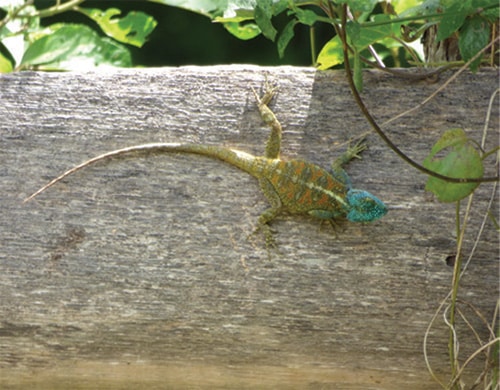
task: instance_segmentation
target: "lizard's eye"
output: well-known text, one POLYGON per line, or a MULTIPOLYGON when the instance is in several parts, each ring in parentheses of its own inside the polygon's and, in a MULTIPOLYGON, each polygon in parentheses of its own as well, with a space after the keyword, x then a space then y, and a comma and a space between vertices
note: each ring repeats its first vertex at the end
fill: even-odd
POLYGON ((369 222, 377 220, 386 214, 388 210, 385 204, 375 196, 365 191, 352 189, 348 191, 347 198, 350 208, 347 214, 347 220, 354 222, 369 222))

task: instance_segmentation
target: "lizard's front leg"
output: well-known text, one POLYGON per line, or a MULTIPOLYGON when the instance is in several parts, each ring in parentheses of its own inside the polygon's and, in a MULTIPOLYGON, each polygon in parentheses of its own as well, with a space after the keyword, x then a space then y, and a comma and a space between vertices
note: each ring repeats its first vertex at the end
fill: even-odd
POLYGON ((263 233, 266 241, 266 246, 269 251, 269 248, 276 248, 276 244, 274 239, 273 232, 269 225, 269 223, 277 217, 282 211, 282 202, 271 183, 267 179, 263 178, 258 181, 264 194, 270 203, 271 207, 263 212, 260 216, 258 220, 258 225, 252 235, 260 231, 263 233))
POLYGON ((357 158, 361 159, 360 154, 367 148, 363 138, 353 146, 349 146, 345 152, 332 163, 331 168, 331 172, 335 178, 345 185, 349 188, 351 187, 351 183, 349 178, 346 172, 344 171, 343 166, 353 159, 357 158))

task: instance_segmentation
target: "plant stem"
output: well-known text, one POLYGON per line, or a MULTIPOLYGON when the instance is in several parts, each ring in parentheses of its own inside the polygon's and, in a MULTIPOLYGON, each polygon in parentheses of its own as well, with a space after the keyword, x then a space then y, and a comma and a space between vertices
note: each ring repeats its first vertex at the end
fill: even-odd
POLYGON ((29 16, 35 17, 39 17, 41 18, 46 17, 53 16, 57 14, 71 10, 78 5, 85 1, 86 0, 70 0, 66 2, 67 3, 59 4, 59 3, 54 6, 48 8, 37 12, 29 16))
POLYGON ((311 51, 311 56, 312 66, 315 66, 316 64, 316 49, 315 34, 315 30, 314 26, 311 26, 309 30, 310 45, 311 51))
POLYGON ((451 367, 451 377, 454 378, 458 369, 457 364, 457 359, 455 347, 456 342, 455 335, 455 323, 456 303, 460 278, 461 262, 461 251, 460 251, 463 235, 464 228, 460 229, 460 201, 456 201, 456 223, 457 245, 457 254, 456 252, 454 267, 452 283, 451 301, 450 305, 449 322, 450 330, 448 347, 449 349, 449 355, 451 367))

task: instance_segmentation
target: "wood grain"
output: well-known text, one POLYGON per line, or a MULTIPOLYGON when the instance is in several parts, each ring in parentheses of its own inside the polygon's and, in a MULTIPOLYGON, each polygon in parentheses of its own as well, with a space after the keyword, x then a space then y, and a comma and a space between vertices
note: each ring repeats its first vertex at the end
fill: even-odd
MULTIPOLYGON (((131 372, 154 388, 205 385, 216 387, 324 387, 347 384, 355 388, 436 388, 425 367, 422 349, 423 336, 433 315, 451 287, 452 269, 445 260, 454 253, 455 205, 439 203, 424 191, 425 178, 400 160, 372 133, 362 161, 355 161, 347 168, 355 187, 368 190, 384 200, 390 208, 388 215, 373 224, 342 224, 335 234, 328 225, 305 217, 286 216, 273 223, 280 251, 269 260, 262 237, 247 238, 267 203, 253 178, 221 162, 194 155, 154 155, 124 158, 97 165, 75 174, 25 205, 21 200, 64 170, 102 152, 136 144, 162 141, 222 144, 261 154, 269 131, 260 121, 250 87, 261 88, 266 72, 281 88, 273 109, 284 126, 283 156, 305 158, 327 167, 350 139, 370 130, 351 96, 342 72, 317 72, 311 69, 286 67, 223 66, 120 70, 103 73, 20 73, 0 76, 0 194, 2 206, 0 240, 0 385, 21 386, 34 382, 84 384, 85 374, 109 379, 108 387, 137 383, 130 380, 131 372)), ((475 74, 464 74, 424 107, 384 128, 392 139, 417 161, 423 160, 433 144, 447 128, 463 127, 474 140, 480 141, 489 99, 497 84, 497 71, 485 70, 475 74)), ((491 321, 498 292, 498 236, 489 220, 461 284, 460 296, 491 321)), ((375 72, 366 72, 364 99, 380 123, 418 104, 442 83, 411 82, 375 72)), ((430 336, 428 352, 431 364, 443 380, 448 379, 447 330, 440 316, 430 336)), ((481 185, 475 198, 464 253, 469 254, 493 189, 491 185, 481 185)), ((479 346, 472 334, 460 321, 460 359, 464 359, 479 346)), ((495 104, 487 140, 488 150, 497 145, 498 108, 495 104)), ((483 339, 489 337, 484 323, 463 305, 466 315, 483 339)), ((468 368, 465 378, 473 378, 482 370, 483 360, 468 368)), ((495 175, 494 167, 487 162, 488 175, 495 175)))

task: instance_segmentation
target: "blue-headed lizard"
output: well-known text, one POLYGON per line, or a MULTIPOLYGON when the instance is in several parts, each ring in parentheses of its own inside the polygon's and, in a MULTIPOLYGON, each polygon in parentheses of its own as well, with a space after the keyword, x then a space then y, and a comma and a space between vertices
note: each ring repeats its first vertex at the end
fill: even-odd
POLYGON ((264 232, 268 245, 273 243, 272 234, 269 223, 283 212, 295 214, 307 214, 321 219, 333 221, 334 219, 343 218, 353 222, 370 222, 378 219, 386 214, 387 209, 383 202, 368 192, 352 188, 350 180, 342 167, 367 147, 360 142, 349 148, 341 157, 334 161, 330 172, 314 164, 301 160, 281 160, 280 155, 282 131, 281 125, 268 105, 275 93, 275 89, 266 82, 266 91, 262 98, 253 90, 261 116, 266 124, 272 129, 267 143, 264 156, 255 156, 238 150, 216 145, 169 143, 155 143, 132 146, 105 153, 76 166, 57 177, 27 198, 25 202, 32 199, 65 177, 83 168, 104 159, 134 152, 169 152, 192 153, 222 160, 244 171, 257 178, 264 194, 272 205, 259 216, 257 229, 264 232))

